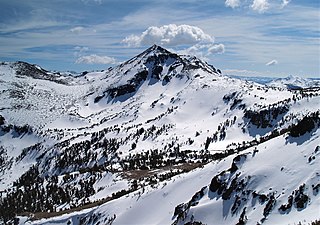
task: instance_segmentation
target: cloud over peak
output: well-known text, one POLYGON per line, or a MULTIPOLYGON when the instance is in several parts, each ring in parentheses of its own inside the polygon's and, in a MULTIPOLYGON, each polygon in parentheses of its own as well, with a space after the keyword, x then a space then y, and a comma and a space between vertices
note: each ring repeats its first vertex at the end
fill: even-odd
POLYGON ((204 32, 201 28, 194 26, 187 25, 183 25, 169 24, 158 27, 154 26, 149 27, 139 35, 130 35, 121 41, 129 46, 139 47, 142 46, 149 46, 153 44, 156 44, 168 47, 177 47, 176 51, 182 54, 195 55, 199 57, 204 58, 212 54, 218 54, 224 53, 225 48, 223 44, 214 44, 214 37, 204 32))
POLYGON ((153 44, 157 44, 167 46, 188 45, 192 44, 213 42, 214 38, 208 34, 205 33, 201 28, 193 26, 188 25, 184 25, 168 24, 170 25, 159 26, 161 27, 152 26, 150 27, 139 35, 131 35, 125 38, 122 42, 130 46, 148 46, 153 44))
POLYGON ((116 64, 116 60, 114 58, 106 56, 99 56, 95 54, 93 54, 91 55, 83 56, 79 57, 76 61, 77 64, 116 64))

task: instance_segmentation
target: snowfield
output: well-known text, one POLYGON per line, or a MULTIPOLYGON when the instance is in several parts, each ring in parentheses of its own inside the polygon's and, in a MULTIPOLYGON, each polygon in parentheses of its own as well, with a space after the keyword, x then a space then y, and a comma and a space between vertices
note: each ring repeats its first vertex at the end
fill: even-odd
MULTIPOLYGON (((26 222, 26 224, 61 224, 69 221, 73 224, 79 224, 79 218, 88 218, 93 215, 100 215, 97 222, 104 223, 105 218, 110 218, 116 214, 116 218, 112 224, 172 224, 175 219, 173 215, 175 207, 181 203, 188 202, 195 193, 205 187, 205 193, 196 206, 192 206, 188 211, 185 220, 177 224, 183 224, 188 220, 200 221, 206 224, 234 224, 238 222, 239 214, 232 215, 231 210, 232 202, 224 200, 209 190, 211 179, 222 171, 227 171, 236 155, 232 155, 218 162, 213 162, 191 172, 175 177, 169 181, 160 182, 156 188, 147 188, 134 192, 119 199, 94 208, 55 218, 33 222, 26 222)), ((319 130, 305 142, 304 146, 297 145, 298 140, 290 140, 285 136, 281 136, 269 142, 257 146, 257 154, 253 147, 239 154, 248 156, 236 173, 241 173, 239 179, 251 176, 247 189, 255 190, 259 194, 269 194, 274 193, 276 200, 275 209, 268 217, 264 224, 297 224, 299 221, 306 224, 319 218, 320 195, 311 188, 320 182, 319 160, 309 163, 307 158, 313 154, 319 143, 319 130), (304 209, 291 208, 290 213, 280 213, 277 209, 283 204, 287 203, 288 196, 302 184, 306 184, 305 193, 311 196, 304 209)), ((265 205, 249 196, 242 208, 246 208, 247 224, 257 224, 263 217, 263 210, 265 205)))
POLYGON ((320 214, 319 128, 320 122, 320 88, 317 82, 290 77, 286 79, 276 80, 265 85, 225 76, 219 70, 195 57, 178 55, 155 45, 124 63, 104 71, 84 73, 78 76, 47 71, 38 66, 22 62, 4 62, 0 64, 0 208, 0 223, 18 222, 22 224, 299 224, 308 224, 318 219, 320 214))

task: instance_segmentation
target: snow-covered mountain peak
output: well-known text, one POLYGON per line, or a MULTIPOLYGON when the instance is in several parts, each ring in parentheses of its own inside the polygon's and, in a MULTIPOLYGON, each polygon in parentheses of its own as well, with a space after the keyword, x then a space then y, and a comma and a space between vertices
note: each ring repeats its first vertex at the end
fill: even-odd
POLYGON ((4 77, 2 77, 3 79, 8 81, 9 82, 14 80, 18 80, 21 78, 30 78, 40 80, 45 80, 52 81, 56 83, 68 85, 72 85, 75 80, 72 76, 68 75, 66 74, 68 73, 52 72, 47 70, 38 65, 22 61, 17 61, 15 62, 0 62, 0 71, 4 77))
POLYGON ((170 72, 174 71, 178 73, 190 70, 202 69, 204 71, 217 74, 219 74, 222 72, 219 70, 217 71, 213 66, 209 65, 205 62, 195 56, 181 55, 172 52, 162 47, 157 45, 153 45, 141 53, 129 60, 119 65, 115 70, 124 70, 124 68, 130 67, 131 71, 134 68, 146 68, 149 70, 156 71, 156 73, 166 72, 166 75, 170 75, 170 72), (166 67, 167 69, 163 68, 166 67))
POLYGON ((107 97, 108 100, 120 97, 124 99, 135 94, 142 86, 147 87, 159 83, 163 86, 170 84, 172 80, 180 80, 183 84, 187 81, 191 82, 194 79, 199 76, 204 77, 209 76, 211 80, 213 75, 215 77, 221 76, 221 71, 216 69, 212 66, 194 56, 186 56, 173 53, 160 46, 154 45, 129 60, 106 72, 104 79, 103 79, 106 83, 98 92, 94 102, 99 102, 102 98, 107 97))
POLYGON ((26 62, 20 61, 18 61, 11 64, 11 67, 15 69, 17 77, 18 76, 30 76, 36 79, 45 79, 50 80, 52 77, 51 73, 49 76, 49 72, 39 66, 34 64, 31 64, 26 62))
POLYGON ((172 54, 171 52, 164 48, 158 45, 155 44, 153 45, 144 51, 142 54, 148 54, 148 55, 152 54, 156 55, 161 54, 172 54))
POLYGON ((313 80, 296 76, 290 75, 290 76, 283 78, 279 78, 272 81, 267 84, 268 86, 281 88, 296 89, 308 88, 315 87, 319 87, 320 85, 320 81, 318 80, 313 80))
POLYGON ((136 61, 143 62, 150 61, 151 59, 160 58, 166 56, 168 57, 169 56, 172 58, 178 59, 180 57, 175 53, 173 53, 162 47, 154 44, 154 45, 148 48, 141 53, 127 61, 120 65, 120 66, 124 64, 124 65, 132 63, 136 61))

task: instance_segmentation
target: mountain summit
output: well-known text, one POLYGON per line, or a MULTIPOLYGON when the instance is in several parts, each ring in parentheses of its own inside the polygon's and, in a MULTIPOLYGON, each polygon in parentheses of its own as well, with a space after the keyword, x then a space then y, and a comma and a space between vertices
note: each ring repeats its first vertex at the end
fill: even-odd
POLYGON ((164 48, 158 45, 154 44, 143 52, 140 54, 148 54, 152 53, 157 54, 172 54, 171 52, 164 48))
POLYGON ((318 219, 320 200, 320 148, 319 143, 320 133, 319 86, 296 90, 233 79, 225 76, 212 66, 193 56, 179 55, 155 45, 140 54, 117 66, 104 71, 84 73, 80 76, 72 77, 44 70, 37 66, 23 63, 0 63, 0 224, 184 224, 236 224, 286 224, 311 223, 318 219))
POLYGON ((122 96, 126 95, 127 97, 131 96, 138 91, 138 90, 144 83, 148 83, 149 86, 159 82, 163 85, 167 85, 172 79, 187 80, 192 80, 195 76, 199 76, 199 73, 210 74, 214 76, 220 76, 221 71, 216 69, 212 66, 195 57, 180 55, 171 52, 157 45, 153 45, 140 54, 114 68, 108 72, 107 77, 108 80, 113 79, 112 86, 98 95, 94 102, 100 101, 104 97, 110 97, 113 99, 119 97, 123 100, 122 96))

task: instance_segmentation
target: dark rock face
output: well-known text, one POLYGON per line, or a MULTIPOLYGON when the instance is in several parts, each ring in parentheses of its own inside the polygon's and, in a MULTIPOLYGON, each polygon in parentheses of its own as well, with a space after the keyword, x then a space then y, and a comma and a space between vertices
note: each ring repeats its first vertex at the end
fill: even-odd
POLYGON ((133 84, 131 85, 136 85, 136 86, 140 84, 142 82, 146 80, 148 75, 148 71, 146 70, 142 70, 144 71, 139 72, 136 74, 135 75, 133 78, 128 81, 128 83, 133 84))
POLYGON ((153 69, 152 74, 152 78, 154 78, 160 80, 160 76, 162 71, 163 71, 163 67, 160 65, 156 65, 153 69))
POLYGON ((238 223, 235 225, 245 225, 247 221, 246 212, 246 208, 245 206, 240 216, 238 223))
POLYGON ((190 221, 184 224, 187 225, 205 225, 201 222, 197 221, 191 221, 193 222, 190 221))
POLYGON ((315 124, 317 124, 319 120, 319 117, 320 115, 312 115, 308 117, 304 117, 297 125, 292 128, 290 132, 290 136, 294 137, 298 137, 303 135, 308 132, 310 132, 315 128, 315 124))
POLYGON ((189 205, 194 206, 198 204, 200 199, 205 195, 205 191, 207 187, 203 187, 201 190, 194 194, 194 195, 191 200, 190 199, 189 205))
POLYGON ((268 199, 268 198, 265 194, 261 194, 257 193, 254 191, 252 194, 252 195, 254 199, 257 198, 258 198, 258 199, 260 203, 260 204, 264 204, 268 199))
POLYGON ((35 79, 49 80, 58 83, 63 84, 67 84, 67 82, 63 80, 57 79, 57 78, 61 76, 58 74, 52 74, 45 70, 35 65, 30 64, 25 62, 20 61, 13 63, 12 67, 16 70, 16 75, 19 76, 27 76, 31 77, 35 79))
POLYGON ((229 171, 233 173, 235 172, 239 169, 239 165, 243 163, 244 160, 246 160, 247 156, 246 154, 243 154, 236 156, 233 160, 231 167, 229 170, 231 170, 229 171))
POLYGON ((4 124, 5 119, 1 114, 0 117, 0 126, 4 124))
POLYGON ((278 210, 282 213, 288 213, 291 209, 293 205, 293 196, 291 195, 289 195, 288 199, 288 203, 281 205, 278 210))
POLYGON ((209 189, 211 192, 217 192, 221 186, 221 183, 218 177, 219 176, 214 176, 216 177, 213 177, 210 184, 209 189))
POLYGON ((101 99, 105 97, 104 95, 98 95, 96 98, 95 96, 94 103, 98 103, 101 99))
POLYGON ((148 56, 148 57, 145 61, 145 66, 149 67, 151 77, 150 78, 164 81, 164 77, 167 77, 165 83, 169 82, 171 78, 168 79, 168 77, 172 77, 174 75, 173 71, 180 65, 183 65, 183 59, 178 55, 174 53, 169 52, 158 46, 157 50, 154 55, 148 56), (169 66, 168 73, 166 74, 162 74, 164 66, 169 66))
POLYGON ((264 209, 263 214, 265 218, 268 216, 273 209, 276 203, 276 199, 275 199, 274 195, 271 195, 264 209))
MULTIPOLYGON (((178 224, 180 220, 181 221, 185 220, 185 219, 190 208, 197 205, 202 197, 205 195, 205 190, 207 189, 206 185, 205 187, 201 188, 201 190, 195 193, 189 202, 185 203, 182 203, 175 207, 174 215, 172 216, 176 217, 176 219, 173 224, 178 224)), ((184 224, 193 224, 200 225, 203 223, 194 221, 193 220, 194 219, 190 219, 192 220, 184 224)))
POLYGON ((237 92, 233 92, 233 93, 228 94, 223 97, 224 102, 227 104, 231 103, 230 108, 230 110, 233 110, 237 108, 242 110, 245 109, 246 105, 245 104, 241 104, 243 100, 242 98, 241 100, 241 93, 237 92))
POLYGON ((295 191, 294 202, 294 206, 299 210, 303 210, 306 206, 309 200, 309 196, 305 194, 304 195, 305 188, 305 184, 302 184, 297 191, 296 189, 295 191))
POLYGON ((245 110, 245 112, 244 117, 248 119, 249 119, 250 123, 257 126, 259 129, 260 127, 263 128, 272 127, 272 123, 278 119, 278 117, 282 117, 281 116, 289 111, 289 107, 285 105, 286 106, 283 106, 271 107, 267 109, 263 109, 259 111, 245 110))
POLYGON ((36 79, 41 79, 47 76, 47 74, 45 70, 37 68, 35 65, 32 65, 28 63, 20 61, 17 62, 13 64, 16 69, 16 73, 17 75, 21 75, 30 76, 36 79))
POLYGON ((114 98, 127 94, 132 93, 136 91, 136 86, 131 84, 127 84, 114 88, 108 89, 108 91, 107 92, 110 97, 114 98))
POLYGON ((147 79, 148 75, 148 71, 146 70, 142 70, 134 75, 134 77, 127 81, 127 84, 122 85, 115 87, 110 88, 105 91, 102 95, 98 95, 94 100, 94 103, 97 103, 107 95, 114 99, 115 98, 122 96, 126 94, 131 94, 136 92, 139 88, 142 83, 147 79))
POLYGON ((106 91, 108 95, 112 98, 114 98, 122 96, 126 94, 128 94, 136 92, 141 84, 143 82, 147 79, 148 73, 147 69, 142 71, 137 73, 132 79, 128 80, 128 83, 114 88, 111 88, 106 91))
POLYGON ((185 209, 185 205, 186 204, 183 203, 179 204, 179 205, 175 207, 174 214, 173 216, 176 216, 182 213, 183 213, 183 212, 185 209))

